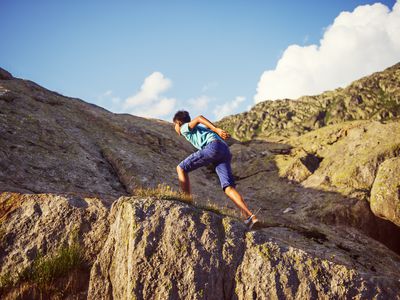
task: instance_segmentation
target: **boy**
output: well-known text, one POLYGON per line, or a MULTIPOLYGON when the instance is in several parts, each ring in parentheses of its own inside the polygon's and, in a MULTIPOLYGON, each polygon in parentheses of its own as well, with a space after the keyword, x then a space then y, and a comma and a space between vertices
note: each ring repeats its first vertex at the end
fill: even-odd
POLYGON ((229 147, 224 140, 230 137, 229 133, 224 130, 213 125, 211 122, 201 115, 192 120, 187 111, 177 111, 173 119, 175 130, 179 135, 183 135, 198 151, 190 155, 177 166, 177 170, 180 186, 183 192, 191 196, 191 191, 188 173, 202 166, 205 166, 212 162, 215 167, 215 170, 220 180, 221 186, 225 193, 236 205, 241 211, 245 218, 244 222, 249 229, 258 221, 256 217, 248 208, 242 197, 235 188, 235 184, 230 165, 232 156, 230 152, 229 147), (200 123, 208 127, 196 126, 200 123))

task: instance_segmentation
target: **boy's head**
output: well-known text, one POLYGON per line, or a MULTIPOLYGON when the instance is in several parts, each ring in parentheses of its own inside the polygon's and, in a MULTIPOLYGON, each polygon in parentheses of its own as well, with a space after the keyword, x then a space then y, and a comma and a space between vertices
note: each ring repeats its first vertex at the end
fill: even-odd
POLYGON ((176 132, 180 135, 180 128, 183 124, 192 121, 188 112, 183 110, 181 110, 177 112, 176 113, 173 118, 173 123, 175 124, 175 128, 176 132))

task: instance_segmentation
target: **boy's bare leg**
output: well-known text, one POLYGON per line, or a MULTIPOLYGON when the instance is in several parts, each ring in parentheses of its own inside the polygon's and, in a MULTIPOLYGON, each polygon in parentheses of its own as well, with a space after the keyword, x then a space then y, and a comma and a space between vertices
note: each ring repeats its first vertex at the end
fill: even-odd
MULTIPOLYGON (((230 186, 229 186, 225 188, 225 192, 228 197, 232 200, 241 211, 242 216, 243 216, 246 218, 252 215, 251 211, 248 208, 243 198, 234 187, 230 186)), ((256 217, 253 218, 256 219, 256 217)))
POLYGON ((177 170, 179 181, 180 187, 184 193, 188 194, 191 198, 191 192, 189 176, 183 169, 178 166, 177 165, 177 170))

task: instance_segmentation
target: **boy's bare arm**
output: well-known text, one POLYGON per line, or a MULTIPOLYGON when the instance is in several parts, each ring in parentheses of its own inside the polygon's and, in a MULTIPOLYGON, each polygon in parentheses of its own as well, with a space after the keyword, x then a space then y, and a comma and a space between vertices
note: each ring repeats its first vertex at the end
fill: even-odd
POLYGON ((215 132, 224 139, 228 138, 230 137, 229 133, 222 129, 217 127, 210 121, 206 118, 203 116, 201 115, 197 117, 190 122, 189 123, 189 128, 192 129, 199 123, 203 124, 213 131, 215 132))

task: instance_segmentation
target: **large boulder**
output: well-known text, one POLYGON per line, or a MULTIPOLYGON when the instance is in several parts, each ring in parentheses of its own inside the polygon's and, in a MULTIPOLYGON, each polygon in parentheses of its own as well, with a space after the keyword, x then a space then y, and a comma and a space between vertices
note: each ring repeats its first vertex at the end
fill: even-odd
POLYGON ((247 231, 244 225, 233 218, 221 215, 173 200, 157 200, 153 198, 121 197, 118 201, 114 202, 110 217, 113 221, 107 241, 91 270, 88 299, 269 299, 351 298, 358 295, 361 299, 395 298, 399 295, 400 261, 399 257, 386 251, 386 255, 376 254, 384 248, 372 240, 364 237, 365 244, 356 243, 365 258, 371 254, 366 260, 354 253, 351 245, 344 246, 358 235, 349 235, 347 239, 335 245, 334 239, 316 231, 303 231, 299 228, 288 228, 272 227, 254 231, 247 231), (353 257, 347 254, 353 252, 353 257))
POLYGON ((396 157, 385 161, 381 164, 372 188, 370 202, 371 209, 374 213, 376 215, 382 218, 389 220, 399 226, 400 226, 400 157, 396 157))
POLYGON ((347 196, 356 197, 360 199, 368 199, 379 166, 382 161, 396 156, 400 150, 400 120, 393 120, 385 123, 366 121, 354 121, 325 127, 292 139, 290 141, 294 148, 289 156, 277 157, 277 165, 287 178, 302 182, 303 187, 321 189, 329 191, 335 191, 347 196), (304 157, 314 158, 315 162, 308 167, 311 173, 303 175, 307 161, 304 157), (290 178, 289 174, 301 174, 290 178), (281 163, 282 161, 287 162, 294 161, 295 163, 281 163), (300 157, 298 153, 303 153, 300 157))

